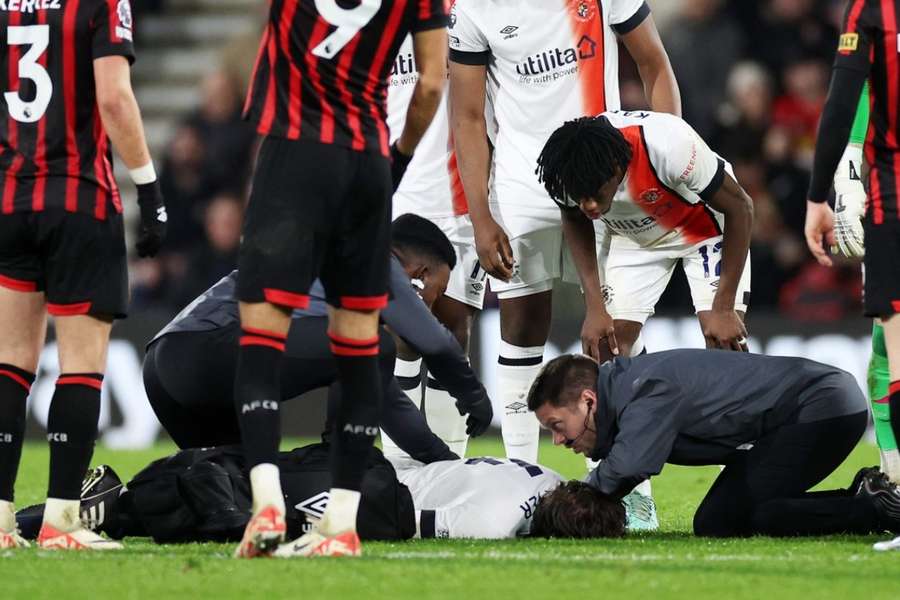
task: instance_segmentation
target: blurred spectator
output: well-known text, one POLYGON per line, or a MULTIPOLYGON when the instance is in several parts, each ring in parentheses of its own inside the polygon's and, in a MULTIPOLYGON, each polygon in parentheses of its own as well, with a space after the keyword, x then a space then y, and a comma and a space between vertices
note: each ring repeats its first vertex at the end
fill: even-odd
POLYGON ((164 250, 168 252, 177 252, 197 243, 202 237, 202 213, 205 202, 210 198, 214 185, 205 169, 207 153, 207 147, 196 127, 183 123, 176 131, 165 152, 162 163, 160 182, 167 206, 169 216, 167 238, 164 250))
POLYGON ((252 145, 256 135, 253 128, 241 118, 242 101, 243 96, 233 80, 221 69, 207 75, 201 83, 201 101, 199 109, 187 119, 187 123, 197 130, 206 147, 203 168, 208 179, 213 186, 212 193, 225 189, 243 189, 249 176, 249 167, 252 145))
POLYGON ((213 284, 236 268, 241 235, 244 204, 242 199, 237 195, 229 193, 223 193, 212 199, 206 209, 204 217, 205 240, 188 254, 186 270, 182 278, 182 282, 173 299, 175 305, 184 306, 202 293, 213 284))
POLYGON ((755 18, 751 16, 748 23, 750 35, 748 49, 752 56, 763 63, 774 73, 778 73, 785 63, 810 55, 825 57, 833 56, 838 33, 829 19, 829 15, 816 0, 765 0, 757 2, 733 2, 728 4, 743 5, 742 10, 753 11, 755 18))
POLYGON ((680 87, 685 120, 689 121, 702 137, 708 136, 713 129, 716 110, 724 99, 726 83, 731 67, 740 57, 743 45, 743 35, 737 23, 727 14, 722 11, 723 0, 692 0, 681 4, 681 11, 662 37, 680 87))
POLYGON ((807 262, 802 271, 782 288, 780 299, 780 311, 783 315, 799 321, 827 322, 860 316, 862 309, 862 281, 858 262, 836 259, 834 268, 822 267, 815 261, 807 262))
POLYGON ((818 122, 826 96, 829 73, 827 64, 816 56, 805 56, 788 63, 784 69, 783 84, 784 93, 774 101, 772 119, 775 126, 783 128, 791 135, 796 159, 807 167, 811 167, 818 122))
POLYGON ((728 78, 726 89, 728 100, 717 110, 716 129, 710 140, 713 148, 727 159, 731 161, 755 158, 761 159, 763 144, 770 122, 772 97, 773 93, 771 77, 759 64, 751 62, 743 62, 734 66, 728 78))

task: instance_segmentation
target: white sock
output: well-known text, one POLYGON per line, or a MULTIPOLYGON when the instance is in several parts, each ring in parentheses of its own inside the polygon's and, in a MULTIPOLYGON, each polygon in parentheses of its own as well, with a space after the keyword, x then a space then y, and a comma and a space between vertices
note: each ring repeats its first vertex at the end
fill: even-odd
POLYGON ((456 407, 455 400, 447 391, 443 389, 437 381, 429 377, 426 388, 423 403, 424 414, 429 428, 448 445, 451 451, 461 457, 465 456, 468 438, 466 431, 466 415, 460 415, 456 407))
POLYGON ((652 489, 650 479, 647 479, 637 485, 634 489, 645 496, 652 497, 652 489))
POLYGON ((5 533, 11 533, 16 530, 15 509, 13 503, 6 501, 0 501, 0 532, 5 533))
POLYGON ((586 456, 585 460, 587 471, 590 472, 597 468, 597 467, 602 461, 598 460, 594 460, 586 456))
POLYGON ((891 482, 900 485, 900 452, 897 450, 890 450, 886 451, 881 451, 881 470, 887 475, 891 482))
MULTIPOLYGON (((422 362, 421 358, 413 361, 409 361, 398 358, 395 361, 394 374, 401 388, 417 407, 421 407, 421 372, 422 362)), ((381 442, 383 454, 388 458, 399 459, 410 459, 409 455, 404 451, 382 430, 381 435, 381 442)))
POLYGON ((356 531, 357 514, 361 496, 361 492, 339 488, 330 488, 328 503, 318 530, 325 536, 331 536, 350 531, 356 531))
POLYGON ((72 500, 52 498, 47 498, 44 510, 43 522, 52 526, 56 529, 64 533, 72 532, 83 527, 80 517, 80 500, 72 500))
POLYGON ((253 504, 251 513, 256 514, 259 510, 271 504, 280 510, 284 515, 285 511, 284 499, 280 483, 280 472, 276 465, 269 463, 262 463, 249 470, 253 504))
POLYGON ((539 439, 539 424, 535 415, 527 409, 527 395, 531 385, 541 368, 544 347, 518 347, 501 340, 498 362, 498 382, 503 413, 501 417, 502 435, 507 457, 519 459, 531 463, 537 463, 539 439))
POLYGON ((645 349, 645 345, 641 335, 639 333, 638 337, 632 346, 630 352, 629 357, 635 357, 641 354, 645 349))

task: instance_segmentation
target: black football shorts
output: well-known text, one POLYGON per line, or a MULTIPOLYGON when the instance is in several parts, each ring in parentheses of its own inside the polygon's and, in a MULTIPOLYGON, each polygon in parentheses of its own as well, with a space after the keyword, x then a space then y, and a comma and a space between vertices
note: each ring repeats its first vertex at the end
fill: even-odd
POLYGON ((895 216, 885 216, 884 223, 875 225, 871 217, 873 210, 869 209, 864 223, 865 233, 865 276, 864 309, 866 317, 887 317, 900 312, 900 223, 895 216))
POLYGON ((89 314, 96 316, 124 318, 127 312, 128 296, 127 258, 122 215, 118 213, 109 214, 105 220, 99 220, 89 214, 73 213, 62 210, 48 209, 42 212, 28 212, 0 215, 0 286, 23 292, 45 292, 48 313, 58 316, 89 314))
POLYGON ((354 151, 348 148, 306 140, 293 141, 268 136, 262 141, 245 221, 240 252, 237 291, 238 299, 244 302, 266 302, 292 308, 305 308, 309 302, 308 291, 315 278, 321 279, 329 305, 349 309, 370 310, 383 308, 387 304, 392 190, 389 159, 379 154, 354 151))

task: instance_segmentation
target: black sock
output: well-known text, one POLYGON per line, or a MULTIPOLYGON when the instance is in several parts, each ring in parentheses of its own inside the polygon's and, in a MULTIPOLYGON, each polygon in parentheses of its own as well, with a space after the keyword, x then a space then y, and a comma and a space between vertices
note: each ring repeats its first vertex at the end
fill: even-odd
POLYGON ((48 497, 60 499, 76 500, 80 498, 82 482, 90 464, 98 431, 103 373, 65 373, 58 377, 55 392, 50 405, 47 428, 50 451, 50 469, 48 497))
POLYGON ((247 328, 242 329, 235 381, 234 396, 241 436, 248 469, 264 463, 277 464, 281 433, 279 407, 280 397, 280 369, 284 351, 286 336, 273 332, 247 328))
POLYGON ((889 390, 889 406, 891 427, 896 440, 900 440, 900 381, 895 381, 890 383, 889 390))
POLYGON ((26 400, 36 375, 13 365, 0 363, 0 501, 12 502, 14 498, 14 487, 24 439, 26 422, 26 400))
POLYGON ((378 360, 379 342, 378 337, 365 340, 352 340, 329 333, 331 348, 336 360, 342 391, 341 399, 333 429, 331 458, 332 464, 333 487, 359 491, 369 455, 379 430, 379 414, 382 395, 378 360))

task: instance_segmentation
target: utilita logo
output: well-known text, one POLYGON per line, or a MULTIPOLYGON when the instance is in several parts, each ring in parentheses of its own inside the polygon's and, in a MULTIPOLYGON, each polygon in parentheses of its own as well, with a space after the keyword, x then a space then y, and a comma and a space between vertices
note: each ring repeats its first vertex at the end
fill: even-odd
POLYGON ((529 57, 523 62, 516 66, 516 72, 521 76, 534 76, 543 74, 575 64, 582 60, 593 59, 597 53, 597 43, 589 36, 583 35, 575 47, 566 49, 554 48, 529 57))

